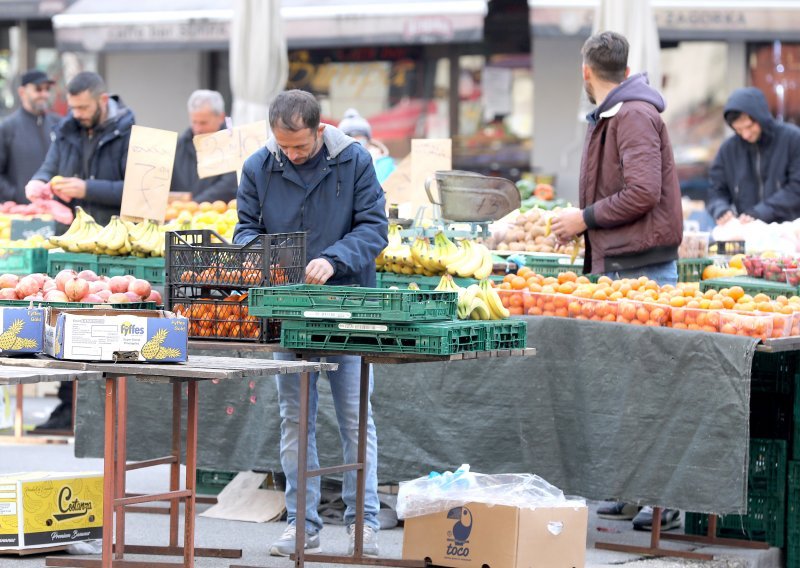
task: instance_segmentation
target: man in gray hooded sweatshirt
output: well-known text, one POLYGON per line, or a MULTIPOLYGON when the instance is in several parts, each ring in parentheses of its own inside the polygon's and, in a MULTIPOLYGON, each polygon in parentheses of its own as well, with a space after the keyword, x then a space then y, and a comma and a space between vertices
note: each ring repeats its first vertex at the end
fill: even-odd
POLYGON ((723 224, 736 216, 743 222, 759 219, 765 222, 791 221, 800 217, 800 128, 792 124, 780 122, 774 119, 770 113, 765 96, 756 87, 736 89, 730 96, 724 108, 725 121, 737 133, 722 144, 710 170, 710 183, 706 208, 717 224, 723 224))

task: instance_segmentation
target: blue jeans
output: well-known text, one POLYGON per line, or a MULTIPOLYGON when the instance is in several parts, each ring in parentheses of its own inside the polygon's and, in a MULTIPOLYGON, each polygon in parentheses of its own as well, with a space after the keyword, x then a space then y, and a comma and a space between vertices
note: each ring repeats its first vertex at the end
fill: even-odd
POLYGON ((669 261, 669 262, 644 266, 636 268, 619 271, 607 272, 603 274, 613 279, 632 278, 637 278, 645 276, 663 286, 669 284, 673 286, 677 284, 678 276, 677 261, 669 261))
MULTIPOLYGON (((360 358, 356 356, 332 356, 325 359, 331 363, 339 363, 337 371, 327 371, 343 452, 344 463, 357 463, 359 390, 360 384, 360 358)), ((281 422, 280 460, 286 479, 285 497, 289 524, 295 523, 297 508, 297 469, 299 430, 300 378, 298 374, 286 374, 276 376, 281 422)), ((377 493, 377 439, 370 401, 368 405, 365 508, 364 523, 377 530, 381 527, 377 517, 380 505, 377 493)), ((310 373, 307 467, 310 471, 320 468, 316 443, 316 427, 318 407, 318 396, 317 383, 320 373, 310 373)), ((321 496, 320 477, 307 478, 305 516, 307 533, 316 534, 324 525, 317 511, 321 496)), ((342 498, 346 506, 344 517, 345 525, 355 523, 356 490, 357 471, 348 471, 343 474, 342 498)), ((274 353, 273 358, 277 360, 297 360, 293 353, 274 353)), ((369 388, 370 398, 373 390, 373 373, 370 367, 369 388)), ((319 358, 309 358, 310 362, 319 358)))

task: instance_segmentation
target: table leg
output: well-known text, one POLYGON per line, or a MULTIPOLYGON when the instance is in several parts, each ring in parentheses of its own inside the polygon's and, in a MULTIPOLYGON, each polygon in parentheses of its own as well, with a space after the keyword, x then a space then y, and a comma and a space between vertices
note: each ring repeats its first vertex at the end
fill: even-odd
POLYGON ((294 562, 296 568, 302 568, 304 564, 305 528, 305 513, 307 494, 306 490, 307 476, 308 421, 309 413, 310 378, 310 372, 300 373, 300 401, 299 418, 298 447, 297 451, 298 459, 297 485, 296 538, 295 555, 294 562))
POLYGON ((370 364, 361 359, 360 379, 359 414, 357 460, 362 466, 357 471, 356 513, 354 531, 354 550, 353 557, 358 559, 362 558, 365 496, 366 476, 367 432, 369 393, 369 376, 370 364))
POLYGON ((114 458, 116 409, 116 388, 117 382, 116 378, 108 377, 106 379, 104 430, 104 467, 103 490, 102 568, 112 568, 114 514, 115 484, 115 467, 116 463, 114 458))
MULTIPOLYGON (((172 451, 171 453, 175 460, 170 466, 170 483, 169 488, 171 492, 179 490, 180 480, 181 433, 181 393, 182 383, 176 381, 172 386, 172 451)), ((170 501, 169 502, 169 512, 170 518, 169 527, 169 547, 178 547, 179 510, 180 506, 178 501, 170 501)))
MULTIPOLYGON (((115 501, 125 497, 127 452, 126 453, 127 435, 127 377, 119 377, 117 381, 117 426, 115 442, 116 446, 115 463, 117 464, 115 475, 115 501)), ((125 506, 115 504, 115 537, 114 552, 115 559, 123 559, 125 550, 125 506)))
POLYGON ((18 442, 22 440, 23 432, 23 385, 19 383, 16 387, 16 406, 14 421, 14 439, 18 442))
MULTIPOLYGON (((194 567, 194 540, 195 498, 196 463, 198 419, 197 415, 198 405, 198 381, 189 381, 188 382, 188 404, 187 413, 185 485, 190 495, 185 498, 184 509, 184 526, 185 530, 184 539, 184 567, 189 568, 194 567)), ((176 501, 175 507, 179 506, 176 501)))

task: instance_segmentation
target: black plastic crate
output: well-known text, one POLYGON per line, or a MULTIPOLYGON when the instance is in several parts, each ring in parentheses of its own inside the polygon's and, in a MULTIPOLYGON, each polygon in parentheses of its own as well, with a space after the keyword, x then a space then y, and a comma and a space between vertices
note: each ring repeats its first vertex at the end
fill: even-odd
POLYGON ((800 568, 800 461, 790 461, 788 467, 787 511, 786 512, 787 519, 786 526, 786 568, 800 568))
POLYGON ((750 437, 783 440, 788 440, 792 437, 793 426, 792 411, 792 398, 782 393, 753 391, 751 395, 750 404, 750 437))
POLYGON ((775 393, 790 393, 793 387, 794 377, 797 371, 797 356, 795 352, 789 352, 769 353, 756 351, 753 360, 751 374, 751 391, 775 393))
POLYGON ((280 321, 264 319, 249 315, 246 292, 241 293, 214 289, 198 289, 188 286, 172 286, 167 303, 167 309, 189 318, 189 339, 209 339, 266 343, 280 339, 280 321))
POLYGON ((188 230, 166 232, 166 249, 165 280, 167 285, 223 286, 242 289, 260 286, 275 286, 300 283, 304 281, 306 261, 306 247, 305 232, 258 235, 245 245, 229 244, 213 230, 188 230))

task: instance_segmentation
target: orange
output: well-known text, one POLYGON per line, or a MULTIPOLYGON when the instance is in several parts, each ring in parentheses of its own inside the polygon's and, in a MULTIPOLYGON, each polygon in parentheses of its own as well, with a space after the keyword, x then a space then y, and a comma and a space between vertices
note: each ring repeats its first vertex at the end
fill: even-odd
POLYGON ((767 295, 762 293, 758 293, 753 297, 753 301, 759 304, 767 302, 770 302, 771 298, 767 295))
POLYGON ((527 279, 533 271, 528 267, 526 266, 521 266, 517 271, 517 276, 519 276, 527 279))
POLYGON ((564 271, 566 272, 559 273, 557 278, 560 285, 566 282, 575 282, 577 278, 577 274, 572 271, 564 271))
POLYGON ((670 299, 670 305, 674 307, 682 307, 686 304, 684 297, 682 296, 675 296, 670 299))
POLYGON ((198 210, 202 212, 206 212, 212 210, 212 206, 211 202, 206 201, 202 202, 198 205, 198 210))
POLYGON ((575 291, 576 287, 574 281, 565 281, 559 285, 557 289, 558 292, 564 294, 571 294, 575 291))
POLYGON ((219 213, 224 213, 228 208, 227 203, 221 200, 217 200, 211 203, 212 210, 213 210, 219 213))
POLYGON ((522 276, 516 276, 510 279, 511 288, 517 290, 521 290, 527 286, 527 281, 522 276))
MULTIPOLYGON (((611 285, 613 281, 610 277, 604 275, 599 277, 597 282, 598 284, 602 284, 611 285)), ((800 298, 797 299, 800 300, 800 298)))

